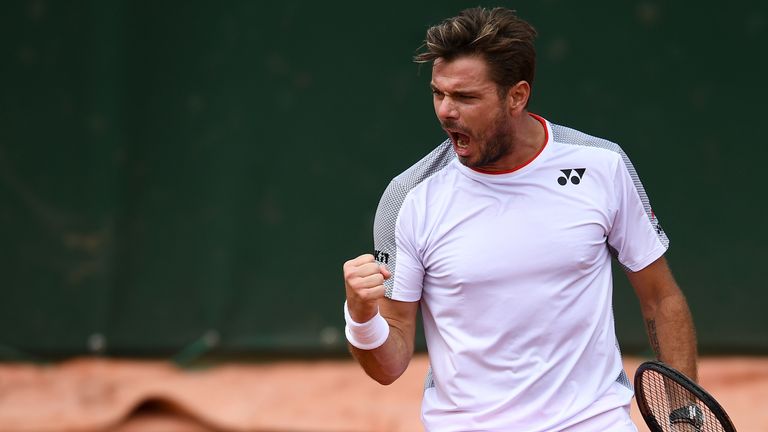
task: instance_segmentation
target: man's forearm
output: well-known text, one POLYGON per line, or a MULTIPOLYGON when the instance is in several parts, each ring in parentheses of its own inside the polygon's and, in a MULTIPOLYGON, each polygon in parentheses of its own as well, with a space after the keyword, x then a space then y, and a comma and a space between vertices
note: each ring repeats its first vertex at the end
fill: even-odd
POLYGON ((658 359, 677 369, 695 381, 697 380, 697 352, 695 331, 690 311, 684 297, 680 295, 671 295, 662 299, 654 309, 644 311, 646 326, 650 343, 655 352, 658 359))
POLYGON ((408 344, 401 331, 394 326, 390 326, 390 333, 385 343, 379 347, 371 350, 362 350, 348 344, 351 353, 369 376, 378 382, 385 385, 389 385, 402 375, 409 363, 413 353, 413 347, 408 344))
POLYGON ((350 351, 370 377, 382 384, 388 385, 395 381, 405 371, 413 354, 416 322, 419 302, 402 302, 385 298, 384 282, 393 275, 386 266, 376 261, 372 254, 364 254, 348 261, 343 265, 346 296, 344 311, 346 325, 345 329, 350 351))

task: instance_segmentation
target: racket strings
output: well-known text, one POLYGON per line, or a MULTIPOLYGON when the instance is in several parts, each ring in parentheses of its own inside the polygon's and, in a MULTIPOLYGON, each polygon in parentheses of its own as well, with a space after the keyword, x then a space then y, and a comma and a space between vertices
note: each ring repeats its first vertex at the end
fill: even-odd
POLYGON ((647 371, 643 374, 641 390, 646 399, 655 403, 649 405, 652 414, 661 430, 665 432, 725 432, 726 430, 711 409, 700 401, 696 395, 678 383, 655 371, 647 371))

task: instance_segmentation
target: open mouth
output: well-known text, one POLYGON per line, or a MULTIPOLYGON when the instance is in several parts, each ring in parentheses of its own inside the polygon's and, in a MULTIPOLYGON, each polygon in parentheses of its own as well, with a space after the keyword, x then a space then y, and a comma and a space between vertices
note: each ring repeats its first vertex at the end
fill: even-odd
POLYGON ((469 145, 469 140, 470 142, 469 136, 461 132, 453 131, 448 130, 448 132, 451 139, 456 146, 460 148, 467 148, 469 145))

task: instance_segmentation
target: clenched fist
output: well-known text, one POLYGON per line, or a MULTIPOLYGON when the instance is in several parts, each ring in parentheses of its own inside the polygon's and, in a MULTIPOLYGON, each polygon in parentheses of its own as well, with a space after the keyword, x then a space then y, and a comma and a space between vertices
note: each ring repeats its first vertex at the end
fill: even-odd
POLYGON ((344 263, 343 269, 348 309, 351 317, 355 322, 363 323, 375 316, 378 311, 378 300, 384 297, 385 289, 383 282, 390 277, 391 273, 384 264, 378 263, 371 254, 365 254, 344 263))

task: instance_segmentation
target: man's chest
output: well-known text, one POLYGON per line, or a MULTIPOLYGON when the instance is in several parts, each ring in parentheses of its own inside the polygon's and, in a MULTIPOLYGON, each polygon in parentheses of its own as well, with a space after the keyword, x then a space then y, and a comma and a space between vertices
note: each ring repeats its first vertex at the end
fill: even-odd
POLYGON ((607 257, 606 238, 610 230, 613 216, 608 196, 599 189, 549 188, 524 183, 489 187, 456 188, 446 201, 435 205, 442 210, 434 213, 421 243, 422 261, 426 271, 425 286, 435 285, 448 287, 491 286, 504 281, 528 281, 589 272, 597 265, 603 264, 607 257))

